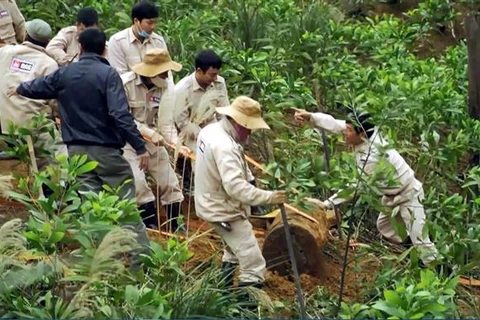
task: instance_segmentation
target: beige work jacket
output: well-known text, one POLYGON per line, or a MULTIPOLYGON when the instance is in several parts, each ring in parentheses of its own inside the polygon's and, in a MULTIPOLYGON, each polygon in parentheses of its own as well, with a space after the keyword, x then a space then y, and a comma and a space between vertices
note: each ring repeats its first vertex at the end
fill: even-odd
POLYGON ((25 42, 18 45, 6 45, 0 49, 0 69, 6 73, 0 77, 0 113, 1 125, 3 133, 7 133, 10 121, 21 126, 28 126, 33 116, 42 113, 46 113, 51 115, 53 110, 56 106, 55 100, 35 100, 20 96, 7 97, 6 93, 8 89, 17 87, 23 82, 32 80, 39 77, 47 75, 56 70, 58 67, 57 63, 48 55, 44 49, 29 42, 25 42))
MULTIPOLYGON (((177 133, 173 123, 173 115, 169 112, 161 112, 167 109, 172 109, 168 106, 174 103, 174 98, 173 83, 165 82, 165 87, 159 87, 155 86, 149 89, 143 84, 140 77, 131 71, 121 76, 126 93, 130 109, 139 130, 144 136, 151 137, 154 131, 160 133, 168 143, 176 144, 177 133)), ((148 149, 150 144, 146 144, 148 149)), ((149 151, 153 152, 152 147, 149 151)))
POLYGON ((16 37, 20 42, 24 41, 26 35, 25 24, 25 20, 16 3, 15 0, 0 0, 0 47, 6 44, 17 44, 16 37))
POLYGON ((194 150, 196 147, 196 139, 201 128, 211 123, 216 122, 216 117, 215 108, 229 105, 228 93, 226 87, 225 80, 220 75, 210 86, 205 89, 200 86, 196 80, 195 72, 180 80, 175 86, 176 97, 175 120, 177 126, 180 131, 180 136, 183 144, 194 150), (209 108, 200 110, 199 105, 207 104, 209 108), (207 99, 210 101, 204 101, 201 99, 207 99))
POLYGON ((130 27, 111 36, 108 49, 108 58, 110 65, 116 69, 121 74, 125 73, 131 70, 131 67, 142 62, 148 49, 159 48, 167 49, 167 46, 163 37, 155 33, 154 33, 142 43, 134 35, 132 27, 130 27))
POLYGON ((243 147, 236 140, 234 131, 228 120, 224 118, 218 122, 208 125, 200 131, 197 142, 195 169, 195 205, 196 213, 201 219, 211 222, 223 222, 241 219, 247 219, 250 215, 250 206, 262 205, 272 203, 273 191, 266 191, 255 187, 249 183, 253 177, 244 157, 243 147))

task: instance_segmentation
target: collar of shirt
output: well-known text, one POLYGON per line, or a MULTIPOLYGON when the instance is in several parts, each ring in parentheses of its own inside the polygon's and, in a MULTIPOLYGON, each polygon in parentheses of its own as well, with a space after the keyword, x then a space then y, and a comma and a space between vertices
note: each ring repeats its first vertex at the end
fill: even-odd
POLYGON ((133 26, 129 28, 128 34, 129 42, 131 43, 135 43, 133 42, 137 41, 141 44, 144 44, 150 42, 150 38, 148 38, 144 39, 143 43, 136 37, 133 31, 133 26))
POLYGON ((205 91, 213 87, 213 82, 205 89, 201 86, 200 85, 197 80, 195 74, 196 76, 196 72, 195 72, 190 76, 192 77, 193 87, 193 91, 199 91, 197 90, 205 91))
POLYGON ((373 133, 370 138, 363 143, 359 145, 354 147, 354 151, 357 153, 361 153, 363 154, 367 153, 371 151, 371 146, 381 147, 386 146, 389 144, 384 140, 379 131, 378 127, 375 127, 373 133))
POLYGON ((28 41, 25 41, 21 44, 23 45, 30 48, 40 51, 46 54, 47 54, 47 53, 44 47, 39 46, 32 43, 28 41))
POLYGON ((105 64, 110 65, 107 59, 97 54, 85 52, 80 56, 79 61, 87 59, 90 60, 95 60, 101 62, 105 64))

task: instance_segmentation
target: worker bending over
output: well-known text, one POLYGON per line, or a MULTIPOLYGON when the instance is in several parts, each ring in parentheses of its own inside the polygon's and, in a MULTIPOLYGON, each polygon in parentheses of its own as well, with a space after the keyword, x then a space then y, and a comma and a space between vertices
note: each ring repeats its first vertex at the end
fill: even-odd
POLYGON ((55 59, 60 66, 64 66, 68 64, 79 60, 80 46, 78 39, 80 34, 88 27, 98 27, 98 12, 93 8, 87 7, 86 8, 80 9, 77 14, 76 25, 66 27, 60 30, 56 36, 50 41, 46 49, 49 54, 55 59))
POLYGON ((17 5, 15 0, 0 0, 0 47, 1 47, 7 44, 17 44, 17 38, 21 43, 25 38, 26 33, 25 24, 25 20, 17 5))
POLYGON ((251 184, 253 176, 245 160, 243 146, 252 130, 265 129, 270 129, 261 116, 261 108, 258 102, 246 96, 239 96, 229 107, 216 108, 217 113, 227 115, 218 122, 207 126, 200 131, 197 143, 195 169, 195 204, 196 214, 202 219, 210 223, 221 237, 226 246, 222 260, 222 269, 228 286, 233 285, 233 273, 238 263, 240 267, 240 287, 252 286, 261 288, 265 279, 266 263, 253 232, 249 218, 252 205, 273 204, 278 204, 286 202, 286 193, 282 191, 266 191, 258 188, 251 184))
MULTIPOLYGON (((0 70, 6 71, 0 78, 0 100, 1 130, 3 134, 8 134, 10 122, 19 127, 29 127, 34 116, 45 114, 50 121, 54 134, 54 138, 47 132, 40 133, 33 138, 38 168, 41 172, 48 165, 54 164, 55 157, 61 154, 67 154, 67 150, 54 123, 54 112, 57 107, 55 99, 44 99, 36 100, 16 95, 8 98, 7 93, 11 88, 15 88, 23 82, 47 75, 58 69, 57 63, 46 53, 45 48, 52 35, 51 25, 40 19, 36 19, 26 22, 26 35, 23 43, 15 45, 6 45, 0 48, 0 70), (53 151, 52 156, 46 156, 41 154, 39 149, 46 149, 53 151)), ((49 188, 44 185, 44 195, 50 195, 49 188)))
MULTIPOLYGON (((160 191, 161 202, 164 206, 171 226, 170 231, 175 232, 178 227, 177 218, 181 210, 181 203, 184 199, 177 176, 170 162, 168 153, 165 147, 165 137, 170 137, 170 131, 163 136, 160 132, 158 117, 159 108, 169 108, 168 104, 174 104, 174 89, 172 84, 169 89, 167 80, 169 70, 177 72, 183 67, 178 63, 172 61, 167 50, 163 49, 150 49, 146 54, 143 62, 132 67, 132 71, 121 75, 129 103, 130 111, 135 119, 138 128, 144 137, 148 139, 146 146, 149 156, 148 166, 146 170, 153 178, 160 191)), ((142 217, 147 227, 158 228, 159 223, 157 215, 156 198, 146 179, 145 173, 139 169, 138 161, 135 151, 131 145, 127 144, 124 148, 124 155, 131 165, 135 178, 137 202, 141 210, 143 210, 142 217)), ((170 121, 173 124, 173 114, 169 113, 170 121)))
MULTIPOLYGON (((182 79, 175 86, 176 96, 175 119, 176 124, 180 132, 180 142, 191 150, 195 150, 196 146, 196 140, 201 128, 216 121, 215 107, 228 107, 229 103, 225 80, 218 74, 222 66, 222 59, 212 50, 205 50, 198 53, 195 58, 195 71, 182 79), (208 102, 203 100, 208 98, 208 102)), ((191 185, 192 166, 190 159, 180 156, 176 165, 178 170, 182 173, 182 180, 185 193, 192 194, 191 185)))
MULTIPOLYGON (((382 203, 387 207, 398 208, 401 219, 405 225, 410 238, 413 245, 418 248, 423 264, 428 265, 436 259, 438 254, 434 244, 428 236, 423 236, 423 229, 425 222, 425 213, 422 203, 424 196, 422 183, 415 178, 414 172, 399 153, 394 149, 388 147, 386 142, 381 136, 378 129, 370 122, 368 114, 361 115, 350 120, 338 120, 325 113, 310 113, 304 110, 296 109, 295 116, 297 120, 308 122, 319 128, 324 129, 332 133, 344 135, 345 142, 354 148, 356 155, 356 162, 361 172, 370 175, 374 173, 377 166, 382 162, 389 164, 394 170, 394 177, 397 182, 396 186, 388 187, 384 183, 381 189, 383 194, 382 203), (380 151, 385 149, 384 154, 380 151)), ((404 241, 395 231, 392 225, 391 216, 380 212, 377 222, 377 227, 380 233, 387 239, 400 245, 404 241)), ((328 199, 319 203, 322 208, 329 209, 351 199, 345 199, 339 198, 338 193, 328 199)))

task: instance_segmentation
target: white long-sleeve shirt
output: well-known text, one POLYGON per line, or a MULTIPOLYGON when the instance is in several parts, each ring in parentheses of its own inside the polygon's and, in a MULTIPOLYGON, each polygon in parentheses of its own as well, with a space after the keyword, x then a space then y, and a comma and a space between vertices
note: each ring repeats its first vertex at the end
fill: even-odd
MULTIPOLYGON (((394 149, 388 148, 386 141, 381 136, 376 126, 371 137, 363 143, 354 148, 357 167, 358 167, 362 174, 371 175, 375 170, 381 160, 385 160, 393 166, 394 172, 394 177, 397 182, 396 186, 385 186, 381 188, 382 194, 388 196, 398 195, 408 188, 412 183, 421 184, 414 176, 414 172, 401 155, 394 149), (381 152, 382 148, 386 148, 381 152)), ((336 119, 330 115, 323 113, 314 113, 311 118, 311 122, 314 126, 335 134, 342 134, 346 129, 346 121, 336 119)), ((348 198, 339 198, 339 192, 327 199, 333 204, 337 205, 350 200, 354 196, 352 195, 348 198)))
POLYGON ((260 189, 252 185, 253 176, 244 157, 243 148, 235 139, 234 129, 225 117, 221 121, 208 125, 200 131, 197 142, 195 169, 195 207, 196 213, 201 219, 211 222, 226 222, 241 219, 247 219, 250 215, 251 206, 263 205, 271 203, 273 198, 273 192, 260 189))

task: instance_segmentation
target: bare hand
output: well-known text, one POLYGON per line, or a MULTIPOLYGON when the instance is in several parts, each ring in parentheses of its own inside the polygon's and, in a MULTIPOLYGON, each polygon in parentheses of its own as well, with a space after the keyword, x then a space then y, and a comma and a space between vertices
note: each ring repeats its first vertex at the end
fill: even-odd
POLYGON ((17 88, 11 87, 9 88, 8 88, 6 93, 8 98, 13 97, 11 96, 20 95, 17 92, 17 88))
POLYGON ((286 202, 287 200, 287 196, 285 191, 274 191, 272 198, 272 204, 282 204, 286 202))
POLYGON ((304 122, 310 121, 311 117, 311 113, 305 110, 296 108, 290 108, 295 111, 294 118, 297 120, 304 122))
POLYGON ((183 157, 188 158, 189 156, 192 152, 189 148, 185 146, 181 146, 179 152, 183 157))
POLYGON ((138 156, 139 164, 140 171, 141 170, 146 171, 148 168, 149 159, 150 157, 148 152, 146 152, 138 156))

